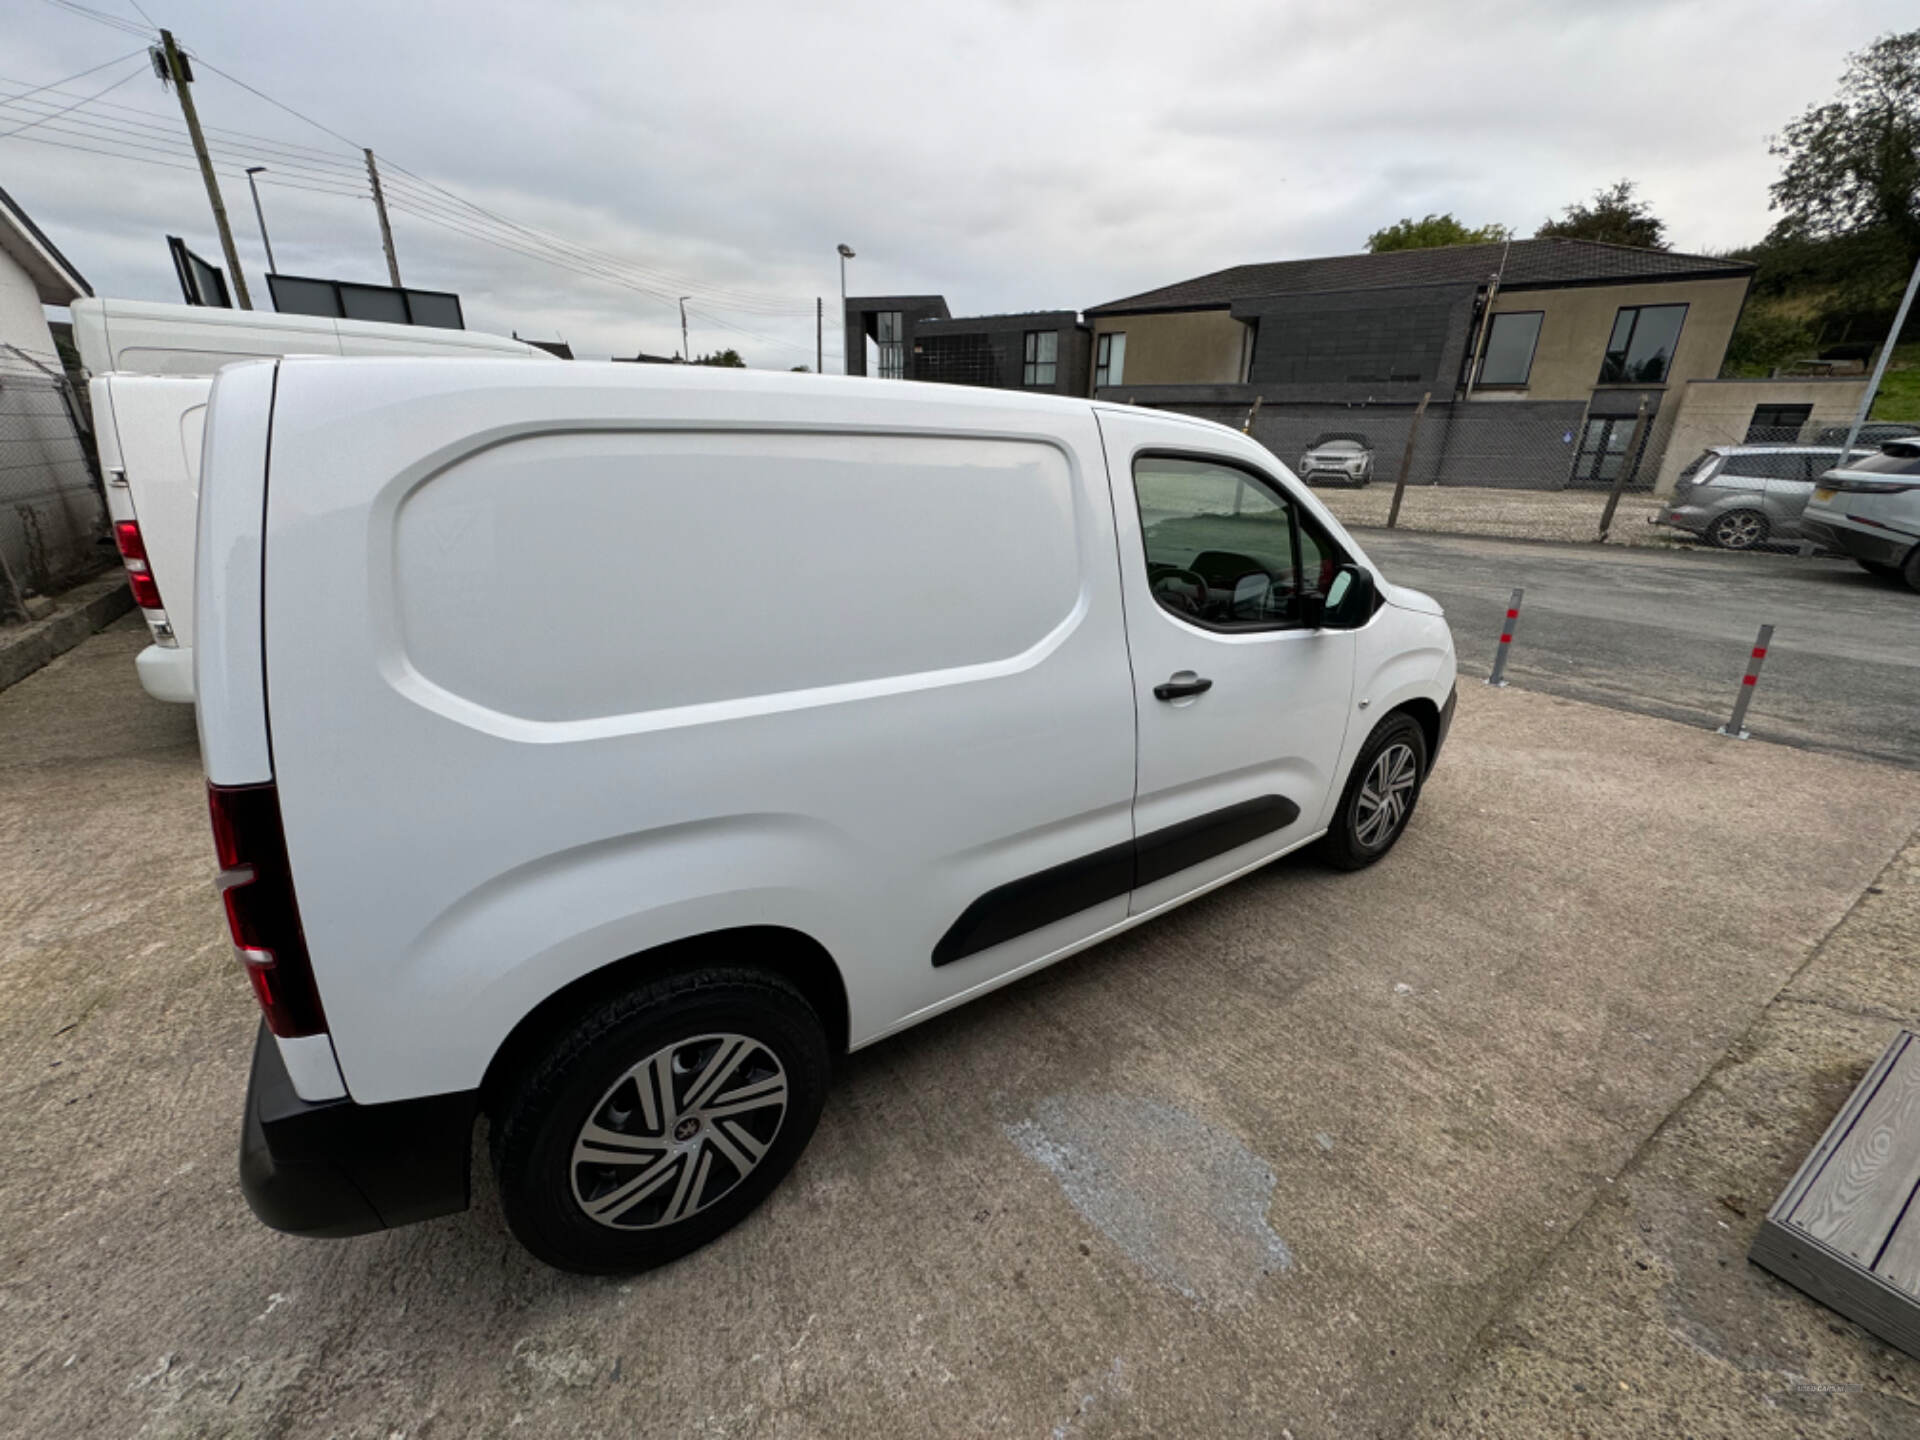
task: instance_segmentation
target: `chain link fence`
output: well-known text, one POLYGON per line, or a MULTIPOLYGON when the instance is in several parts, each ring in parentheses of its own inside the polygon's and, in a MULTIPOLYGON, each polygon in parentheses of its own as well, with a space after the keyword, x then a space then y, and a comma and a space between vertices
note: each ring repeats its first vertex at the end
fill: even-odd
POLYGON ((109 526, 91 438, 84 425, 81 402, 55 354, 42 355, 0 343, 0 621, 26 619, 26 596, 53 592, 98 570, 108 558, 109 526))

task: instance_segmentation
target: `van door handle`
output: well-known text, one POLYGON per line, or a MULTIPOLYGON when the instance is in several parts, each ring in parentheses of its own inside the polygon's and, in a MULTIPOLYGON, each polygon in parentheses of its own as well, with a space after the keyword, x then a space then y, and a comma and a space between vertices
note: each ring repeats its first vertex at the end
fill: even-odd
POLYGON ((1169 680, 1153 687, 1156 699, 1167 701, 1199 695, 1209 690, 1213 683, 1210 679, 1198 676, 1192 671, 1180 671, 1171 676, 1169 680))

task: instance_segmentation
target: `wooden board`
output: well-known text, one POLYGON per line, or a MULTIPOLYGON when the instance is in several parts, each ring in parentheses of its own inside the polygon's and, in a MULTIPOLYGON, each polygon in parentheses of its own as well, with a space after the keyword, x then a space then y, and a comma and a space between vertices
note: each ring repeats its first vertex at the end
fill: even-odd
POLYGON ((1869 1072, 1766 1217, 1750 1251, 1750 1259, 1916 1358, 1920 1358, 1920 1035, 1902 1029, 1869 1072))

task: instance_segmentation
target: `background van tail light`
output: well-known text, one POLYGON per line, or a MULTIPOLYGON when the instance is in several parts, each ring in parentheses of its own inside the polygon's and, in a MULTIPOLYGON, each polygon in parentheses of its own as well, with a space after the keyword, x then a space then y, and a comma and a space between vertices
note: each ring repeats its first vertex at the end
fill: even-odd
POLYGON ((121 521, 114 524, 116 544, 128 574, 130 587, 136 603, 143 609, 156 610, 164 608, 156 582, 151 571, 142 535, 137 521, 121 521))
POLYGON ((208 787, 211 820, 220 870, 219 885, 233 944, 272 1033, 285 1039, 326 1032, 326 1025, 297 908, 275 784, 208 787))

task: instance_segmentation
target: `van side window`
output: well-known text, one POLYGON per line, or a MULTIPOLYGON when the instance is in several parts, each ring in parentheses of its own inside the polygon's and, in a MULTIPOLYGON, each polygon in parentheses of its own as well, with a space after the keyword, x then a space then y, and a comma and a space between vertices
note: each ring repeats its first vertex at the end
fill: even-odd
POLYGON ((1301 588, 1320 594, 1343 557, 1329 539, 1282 494, 1256 473, 1226 464, 1186 458, 1146 455, 1135 460, 1134 477, 1150 588, 1159 604, 1174 615, 1218 629, 1275 628, 1298 624, 1301 588))

